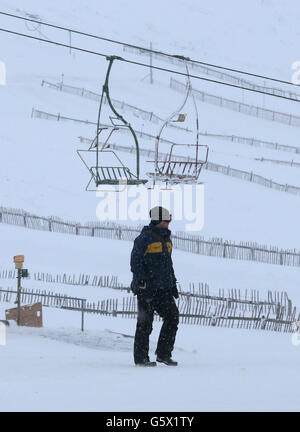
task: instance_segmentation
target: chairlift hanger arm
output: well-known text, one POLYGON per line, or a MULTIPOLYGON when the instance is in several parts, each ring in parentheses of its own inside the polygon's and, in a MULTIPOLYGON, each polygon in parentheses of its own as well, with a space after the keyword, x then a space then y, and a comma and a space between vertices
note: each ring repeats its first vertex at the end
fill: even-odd
MULTIPOLYGON (((136 185, 145 184, 147 180, 139 178, 139 147, 137 138, 134 131, 129 123, 118 113, 113 105, 109 92, 109 78, 114 60, 124 60, 120 57, 115 56, 105 57, 109 62, 107 69, 105 80, 99 106, 96 137, 92 142, 88 150, 78 150, 77 152, 79 156, 91 175, 89 182, 85 189, 88 191, 96 191, 99 189, 93 190, 89 188, 92 181, 95 183, 96 188, 103 185, 115 186, 120 184, 129 185, 136 185), (136 174, 132 173, 129 168, 124 165, 118 156, 113 150, 109 149, 109 141, 114 131, 120 129, 114 123, 111 116, 112 126, 102 125, 101 127, 101 114, 104 98, 105 98, 110 108, 117 119, 121 121, 124 125, 118 125, 127 127, 130 131, 135 140, 136 146, 136 174), (99 157, 104 155, 105 153, 114 156, 114 158, 118 160, 117 165, 110 164, 109 166, 105 165, 99 165, 99 157), (93 166, 89 166, 82 154, 84 152, 89 154, 94 153, 96 157, 96 162, 93 166), (99 135, 104 130, 108 130, 108 135, 101 147, 99 145, 99 135)), ((105 192, 111 192, 111 190, 105 190, 105 192)), ((121 192, 121 190, 115 191, 113 192, 121 192)))
POLYGON ((194 95, 192 91, 191 79, 187 62, 188 59, 181 56, 176 56, 185 62, 187 80, 186 87, 186 93, 183 102, 177 110, 171 114, 168 119, 164 122, 156 139, 155 148, 155 158, 154 162, 155 166, 154 173, 148 173, 148 175, 154 179, 152 184, 155 184, 157 178, 161 181, 172 184, 183 183, 190 183, 197 182, 203 166, 207 163, 208 153, 208 146, 199 145, 199 118, 198 111, 194 95), (179 160, 176 156, 174 160, 173 150, 175 146, 183 146, 186 144, 172 144, 171 148, 164 161, 159 161, 158 156, 158 149, 162 133, 165 127, 184 107, 190 94, 192 97, 195 114, 196 128, 196 143, 187 145, 195 148, 195 159, 179 160), (199 147, 206 148, 205 160, 201 161, 198 160, 199 154, 199 147))
MULTIPOLYGON (((161 128, 158 135, 156 140, 155 151, 156 168, 155 171, 159 170, 158 169, 158 150, 159 144, 163 131, 165 128, 172 120, 176 115, 179 115, 186 104, 187 101, 191 91, 191 85, 189 73, 188 68, 186 63, 187 75, 186 90, 186 94, 184 95, 184 99, 181 103, 179 107, 166 119, 161 128)), ((182 58, 183 60, 187 60, 183 57, 182 58)), ((178 58, 180 57, 181 59, 181 56, 177 56, 178 58)))
MULTIPOLYGON (((139 147, 137 138, 135 132, 129 123, 124 119, 122 115, 117 112, 111 100, 109 90, 109 80, 112 67, 114 60, 118 60, 123 61, 124 59, 118 56, 109 56, 105 58, 109 61, 109 62, 102 94, 99 109, 97 127, 97 149, 99 148, 98 143, 99 145, 98 139, 100 128, 100 123, 101 113, 104 95, 106 96, 109 105, 114 114, 124 125, 128 127, 134 139, 136 147, 136 175, 139 180, 139 173, 140 169, 139 162, 140 155, 139 154, 139 147)), ((98 164, 98 153, 97 155, 97 166, 98 164)))

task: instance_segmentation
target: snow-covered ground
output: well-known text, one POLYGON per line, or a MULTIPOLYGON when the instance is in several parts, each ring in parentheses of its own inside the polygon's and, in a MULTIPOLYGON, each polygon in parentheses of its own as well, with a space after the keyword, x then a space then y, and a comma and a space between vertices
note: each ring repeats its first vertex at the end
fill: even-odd
MULTIPOLYGON (((81 322, 79 316, 68 317, 74 313, 44 309, 45 328, 41 329, 10 327, 7 333, 7 346, 0 346, 1 358, 1 410, 16 411, 165 411, 299 411, 299 347, 292 344, 291 335, 233 329, 211 328, 180 324, 173 357, 179 362, 178 368, 169 368, 163 365, 148 369, 136 368, 133 364, 132 347, 133 339, 109 333, 108 330, 134 335, 135 320, 100 317, 87 317, 88 329, 82 335, 75 321, 81 322)), ((150 357, 154 359, 155 344, 160 326, 155 321, 150 346, 150 357)))
MULTIPOLYGON (((174 353, 181 365, 173 369, 162 366, 149 370, 134 369, 132 355, 133 340, 107 330, 134 335, 135 320, 86 315, 86 332, 80 333, 80 313, 44 308, 44 329, 33 329, 10 326, 7 330, 7 346, 1 346, 1 381, 0 410, 17 411, 65 410, 76 411, 156 411, 299 410, 299 347, 292 344, 290 334, 180 325, 174 353)), ((69 84, 100 93, 108 62, 102 58, 57 47, 0 32, 0 60, 6 64, 7 85, 0 87, 0 206, 19 208, 44 216, 53 215, 81 222, 95 220, 99 196, 83 191, 89 177, 75 150, 87 146, 78 142, 78 136, 93 138, 96 126, 31 118, 32 107, 47 112, 96 122, 99 107, 93 101, 41 87, 42 80, 69 84)), ((71 1, 0 0, 0 10, 23 15, 34 14, 46 21, 130 43, 168 52, 290 81, 293 63, 299 59, 299 5, 296 1, 248 0, 243 2, 214 0, 199 3, 191 0, 137 1, 114 0, 100 5, 96 0, 79 0, 71 1)), ((251 241, 299 250, 300 232, 298 228, 300 197, 205 170, 200 176, 205 185, 205 223, 201 235, 239 241, 251 241)), ((30 272, 110 274, 126 285, 130 282, 129 257, 133 243, 34 231, 0 224, 0 269, 12 269, 12 257, 22 252, 25 256, 25 266, 30 272)), ((174 250, 173 258, 176 275, 183 288, 188 288, 188 282, 207 282, 213 294, 220 288, 245 290, 258 289, 262 298, 268 290, 286 291, 296 307, 300 303, 299 268, 286 267, 200 256, 174 250)), ((111 96, 166 118, 182 101, 183 95, 169 88, 170 74, 154 70, 154 85, 149 85, 148 70, 116 61, 111 74, 111 96)), ((299 168, 256 161, 259 157, 300 162, 298 154, 201 137, 201 143, 210 145, 209 161, 256 173, 280 183, 300 186, 299 168)), ((197 101, 201 132, 245 136, 299 147, 299 128, 259 119, 197 101)), ((218 86, 193 79, 194 88, 241 102, 300 116, 299 104, 245 91, 218 86)), ((129 294, 106 288, 78 287, 24 280, 23 288, 51 290, 95 301, 129 294)), ((69 34, 58 30, 26 24, 0 15, 0 27, 69 44, 69 34)), ((124 51, 121 46, 72 34, 73 45, 142 62, 150 60, 124 51)), ((160 126, 141 119, 125 111, 124 115, 136 129, 156 135, 160 126)), ((187 143, 192 135, 167 129, 164 137, 187 143)), ((151 353, 153 357, 160 324, 155 322, 151 342, 151 353)), ((134 169, 134 156, 119 153, 122 160, 134 169)), ((150 170, 147 157, 141 157, 142 175, 150 170)), ((193 127, 193 116, 190 104, 187 108, 187 126, 193 127)), ((1 288, 13 287, 16 281, 0 279, 1 288)), ((154 142, 140 139, 140 147, 154 149, 154 142)), ((132 146, 126 135, 120 135, 117 143, 132 146)), ((183 229, 182 221, 174 221, 170 227, 174 231, 183 229)), ((4 310, 11 305, 0 302, 0 318, 4 317, 4 310)), ((180 69, 155 59, 154 65, 180 69)), ((163 143, 161 151, 167 152, 169 147, 163 143)), ((262 85, 264 80, 249 79, 262 85)), ((292 86, 291 91, 300 92, 298 88, 292 86)), ((105 105, 106 120, 110 114, 105 105)))
MULTIPOLYGON (((44 329, 34 329, 11 327, 7 330, 7 346, 0 346, 2 362, 1 379, 4 398, 0 396, 1 410, 102 411, 155 411, 298 410, 299 404, 298 383, 299 347, 292 344, 292 334, 247 330, 203 327, 194 325, 180 324, 173 357, 180 363, 179 367, 171 370, 164 366, 159 366, 153 370, 136 369, 133 364, 133 339, 112 333, 107 330, 133 336, 135 331, 135 319, 115 318, 85 314, 85 332, 80 332, 81 318, 80 313, 43 308, 44 329)), ((128 261, 132 243, 124 241, 86 238, 53 233, 35 231, 0 225, 0 235, 6 246, 6 252, 1 261, 2 268, 12 268, 12 256, 21 250, 25 254, 26 266, 31 272, 45 271, 56 273, 71 272, 76 268, 76 274, 115 274, 118 261, 118 275, 121 282, 128 283, 130 279, 128 261), (108 249, 114 256, 114 261, 108 253, 108 249)), ((268 289, 275 291, 287 290, 294 304, 298 305, 300 301, 297 268, 258 264, 232 260, 220 260, 210 257, 203 257, 174 250, 173 255, 174 264, 180 283, 188 290, 187 282, 209 282, 211 294, 217 293, 219 288, 240 288, 242 292, 253 289, 259 289, 262 300, 268 289)), ((23 279, 23 289, 44 289, 77 297, 82 297, 94 302, 106 298, 125 297, 131 294, 107 288, 71 286, 23 279)), ((154 353, 161 323, 155 321, 150 346, 150 357, 155 358, 154 353)), ((15 287, 15 281, 2 279, 0 287, 15 287)), ((0 316, 4 317, 4 310, 14 305, 0 302, 0 316)))

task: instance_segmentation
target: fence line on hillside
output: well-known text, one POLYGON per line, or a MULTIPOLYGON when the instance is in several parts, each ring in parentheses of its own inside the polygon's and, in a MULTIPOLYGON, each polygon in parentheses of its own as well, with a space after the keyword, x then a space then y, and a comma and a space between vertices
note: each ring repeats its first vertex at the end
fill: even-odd
MULTIPOLYGON (((96 313, 106 315, 110 315, 116 307, 117 299, 107 299, 96 302, 89 302, 85 299, 71 297, 66 294, 59 294, 44 290, 30 290, 26 289, 21 291, 20 296, 20 300, 22 304, 31 304, 41 302, 43 306, 47 307, 63 309, 75 311, 80 311, 86 313, 96 313)), ((10 288, 5 290, 5 289, 0 288, 0 302, 12 303, 15 295, 17 291, 10 288)))
MULTIPOLYGON (((252 138, 241 137, 232 135, 228 136, 229 135, 212 134, 204 132, 199 132, 199 135, 209 137, 213 137, 227 139, 233 142, 245 143, 254 146, 262 146, 282 151, 291 151, 296 153, 300 153, 300 147, 284 145, 278 143, 270 142, 252 138)), ((51 88, 68 93, 88 98, 99 102, 101 95, 82 88, 72 86, 61 83, 55 84, 43 80, 42 85, 46 85, 51 88)), ((152 122, 156 124, 164 120, 153 113, 128 104, 124 102, 113 99, 114 104, 120 109, 132 111, 131 112, 135 115, 145 120, 152 122)), ((192 130, 178 126, 175 124, 169 123, 166 127, 172 127, 187 132, 192 132, 192 130)), ((106 96, 104 98, 104 103, 107 103, 106 96)), ((71 120, 75 121, 77 120, 73 119, 71 120)), ((81 120, 79 121, 87 123, 81 120)))
MULTIPOLYGON (((61 115, 60 113, 56 114, 49 113, 32 108, 31 117, 32 118, 38 118, 47 120, 62 121, 72 121, 72 122, 84 124, 97 126, 97 124, 98 123, 87 120, 78 119, 61 115)), ((102 126, 106 126, 108 125, 104 125, 102 126)))
MULTIPOLYGON (((296 93, 278 88, 272 87, 268 87, 265 85, 260 85, 235 75, 230 74, 224 70, 220 68, 216 69, 215 68, 202 65, 197 62, 189 61, 188 65, 191 69, 227 82, 247 88, 259 91, 262 91, 271 95, 275 95, 280 96, 291 98, 300 101, 300 95, 296 93)), ((159 53, 151 52, 152 59, 156 59, 162 61, 178 66, 185 68, 185 63, 182 59, 174 57, 166 56, 159 53)), ((150 56, 149 51, 145 49, 130 47, 126 45, 123 45, 123 51, 132 52, 139 55, 150 56)))
MULTIPOLYGON (((265 313, 270 306, 275 314, 279 306, 291 311, 292 304, 286 292, 274 292, 268 291, 267 300, 261 300, 259 290, 246 290, 243 295, 240 289, 228 289, 227 296, 224 289, 220 289, 216 295, 211 295, 209 289, 209 285, 205 283, 199 282, 197 286, 190 282, 188 291, 183 291, 180 284, 178 282, 178 291, 181 299, 197 298, 204 302, 215 306, 226 302, 230 308, 233 303, 241 310, 245 311, 249 311, 256 307, 262 307, 265 313)), ((123 290, 132 293, 130 286, 119 283, 116 276, 98 276, 82 274, 76 277, 75 275, 59 274, 54 275, 49 273, 39 272, 31 272, 27 279, 47 283, 65 284, 75 286, 90 286, 123 290)), ((0 279, 17 279, 17 270, 5 270, 0 270, 0 279)))
MULTIPOLYGON (((232 177, 237 178, 249 182, 254 183, 267 188, 276 190, 281 192, 290 193, 294 195, 300 195, 300 187, 290 185, 286 184, 281 184, 252 172, 240 170, 232 167, 218 164, 209 161, 204 165, 204 169, 221 174, 232 177)), ((136 150, 134 146, 124 146, 112 143, 111 142, 110 148, 114 150, 126 152, 131 153, 135 153, 136 150)), ((140 155, 151 157, 155 158, 155 151, 139 147, 140 155)), ((190 161, 194 159, 185 156, 177 155, 173 155, 174 160, 190 161)), ((91 143, 92 140, 83 137, 79 137, 80 142, 85 143, 91 143)), ((158 156, 163 160, 169 155, 167 153, 159 152, 158 156)))
MULTIPOLYGON (((97 126, 98 123, 87 120, 78 119, 61 115, 60 113, 56 114, 49 113, 32 108, 31 118, 37 118, 46 120, 61 121, 73 122, 81 124, 97 126)), ((134 130, 137 136, 144 139, 151 140, 155 140, 156 138, 155 136, 148 133, 142 131, 134 130)), ((124 127, 120 127, 118 133, 130 135, 131 133, 129 129, 124 127)), ((160 142, 165 143, 170 145, 174 144, 174 142, 164 138, 160 138, 160 142)), ((101 126, 106 127, 111 127, 111 124, 101 124, 101 126)))
MULTIPOLYGON (((186 324, 191 324, 237 328, 256 329, 267 330, 281 332, 288 332, 295 331, 296 312, 296 306, 290 312, 283 307, 279 307, 276 311, 276 316, 272 310, 272 306, 270 306, 265 315, 262 307, 255 307, 248 315, 245 310, 242 311, 234 305, 228 301, 222 305, 220 304, 215 307, 196 298, 189 298, 183 302, 179 299, 176 301, 179 312, 179 322, 186 324)), ((137 301, 135 297, 129 296, 119 299, 107 299, 96 302, 87 302, 86 299, 73 298, 65 295, 44 292, 40 291, 27 290, 21 291, 20 298, 22 304, 27 303, 31 304, 41 302, 43 306, 81 312, 82 316, 82 329, 83 331, 84 313, 90 313, 115 317, 130 318, 137 318, 137 301)), ((11 303, 17 291, 9 289, 5 290, 0 288, 0 302, 6 302, 11 303)), ((156 313, 153 320, 162 320, 156 313)), ((300 320, 299 314, 297 321, 300 320)))
MULTIPOLYGON (((291 126, 300 127, 300 117, 294 115, 263 108, 256 106, 247 104, 215 95, 210 94, 203 91, 197 90, 193 88, 193 92, 196 98, 201 101, 207 103, 219 106, 228 109, 259 118, 285 124, 291 126)), ((170 88, 177 91, 182 92, 186 92, 186 84, 183 83, 171 77, 170 80, 170 88)))
MULTIPOLYGON (((214 163, 208 161, 204 166, 204 168, 210 171, 216 172, 233 177, 239 178, 246 181, 258 184, 262 186, 282 192, 291 193, 295 195, 300 195, 300 187, 287 184, 281 184, 254 173, 233 168, 214 163)), ((69 121, 78 122, 84 124, 96 125, 96 123, 85 120, 76 119, 64 116, 52 114, 40 111, 33 108, 31 113, 32 118, 36 118, 59 121, 69 121)), ((111 143, 109 147, 130 152, 134 151, 134 147, 121 146, 111 143)), ((156 136, 143 132, 135 131, 137 135, 143 138, 151 140, 155 140, 156 136)), ((93 140, 79 136, 80 142, 91 143, 93 140)), ((176 142, 165 139, 161 139, 161 143, 174 144, 176 142)), ((120 128, 119 133, 130 133, 127 128, 120 128)), ((150 151, 153 156, 154 152, 155 151, 147 150, 145 154, 150 151)), ((178 156, 180 159, 185 160, 184 156, 178 156)), ((144 149, 140 149, 141 154, 144 149)), ((187 160, 191 160, 188 157, 187 160)))
MULTIPOLYGON (((190 282, 188 291, 183 291, 180 284, 178 282, 178 292, 181 299, 193 297, 200 299, 205 302, 210 302, 213 306, 223 302, 237 304, 241 310, 252 310, 253 306, 262 306, 265 308, 272 306, 274 310, 280 306, 291 309, 291 303, 286 292, 274 292, 268 291, 267 300, 260 301, 260 294, 258 290, 246 290, 243 296, 240 289, 229 289, 226 296, 224 289, 219 289, 218 295, 210 295, 208 284, 199 282, 197 286, 190 282)), ((29 272, 27 279, 39 282, 59 284, 84 287, 89 286, 122 290, 132 293, 130 286, 118 282, 118 276, 102 276, 83 274, 77 276, 73 275, 67 275, 66 273, 54 275, 50 273, 40 272, 29 272)), ((13 269, 2 269, 0 272, 0 279, 12 280, 17 278, 17 270, 13 269)))
MULTIPOLYGON (((42 306, 77 311, 81 311, 81 330, 84 331, 84 315, 86 307, 86 299, 68 296, 64 294, 56 294, 52 292, 28 290, 21 290, 20 293, 10 288, 5 290, 5 289, 0 288, 0 302, 13 303, 13 295, 17 299, 19 298, 20 304, 26 303, 31 305, 35 303, 41 303, 42 306)), ((13 304, 18 304, 18 300, 15 300, 13 304)))
MULTIPOLYGON (((31 304, 41 302, 43 306, 47 307, 71 310, 76 311, 90 312, 97 310, 99 314, 109 314, 109 311, 113 309, 113 304, 116 299, 108 299, 97 302, 98 303, 89 302, 85 299, 70 296, 66 294, 55 293, 51 291, 41 290, 31 290, 27 289, 20 292, 20 299, 22 304, 31 304)), ((10 288, 5 290, 5 289, 0 288, 0 302, 13 303, 14 295, 18 293, 16 290, 10 288)))
POLYGON ((205 283, 199 283, 196 287, 194 283, 189 283, 189 290, 185 292, 179 289, 179 295, 181 299, 193 297, 199 299, 205 303, 205 302, 215 306, 227 304, 229 308, 234 306, 237 309, 244 311, 251 311, 253 308, 262 307, 265 314, 270 308, 274 314, 277 314, 279 309, 283 307, 290 313, 293 311, 293 305, 286 292, 279 292, 277 291, 273 292, 269 290, 268 291, 266 300, 262 300, 259 290, 251 289, 253 290, 245 290, 243 294, 240 289, 228 289, 226 294, 224 289, 219 289, 218 294, 210 295, 209 285, 205 283))
POLYGON ((300 167, 300 163, 298 162, 292 161, 294 160, 289 161, 283 160, 273 159, 261 157, 259 158, 255 158, 256 161, 265 162, 269 162, 275 164, 277 164, 289 167, 294 167, 298 168, 300 167))
MULTIPOLYGON (((284 250, 274 246, 258 245, 257 243, 241 242, 239 244, 218 238, 213 238, 206 241, 203 236, 189 235, 184 232, 178 232, 172 235, 173 248, 197 254, 222 258, 245 260, 264 263, 288 266, 300 267, 300 253, 295 250, 284 250)), ((32 229, 78 235, 121 240, 132 241, 139 235, 140 229, 116 224, 88 223, 84 225, 52 217, 42 217, 24 212, 23 210, 0 208, 0 223, 4 223, 32 229)))
MULTIPOLYGON (((119 288, 121 284, 119 284, 117 276, 105 275, 97 276, 99 275, 81 274, 77 275, 73 274, 72 275, 64 273, 62 274, 54 274, 43 272, 30 272, 28 278, 29 279, 41 282, 61 284, 79 286, 95 286, 105 288, 119 288)), ((2 269, 0 272, 0 279, 17 279, 17 270, 2 269)))
MULTIPOLYGON (((227 303, 214 307, 197 299, 190 298, 189 301, 181 301, 180 299, 176 302, 179 310, 179 319, 181 323, 188 324, 227 327, 236 328, 257 329, 274 331, 289 332, 294 331, 294 324, 296 320, 296 306, 289 314, 284 308, 280 308, 276 315, 272 314, 272 308, 270 307, 265 315, 262 307, 254 308, 249 314, 227 303)), ((135 298, 123 298, 122 305, 119 310, 114 311, 114 316, 121 316, 125 318, 137 318, 137 303, 135 298)), ((160 320, 159 316, 155 314, 155 319, 160 320)), ((299 314, 297 321, 300 319, 299 314)))
MULTIPOLYGON (((95 101, 100 102, 101 98, 101 94, 90 91, 83 88, 67 85, 61 82, 56 84, 43 80, 41 85, 52 89, 70 94, 89 99, 95 101)), ((155 124, 166 121, 164 119, 158 116, 152 112, 147 111, 119 100, 111 98, 112 102, 115 107, 124 111, 128 111, 137 117, 155 124)), ((180 130, 184 132, 192 132, 192 129, 182 127, 172 123, 168 123, 166 127, 174 128, 180 130)), ((107 98, 104 94, 103 103, 107 105, 107 98)))
POLYGON ((225 140, 238 143, 254 146, 260 147, 264 147, 275 150, 282 151, 297 153, 300 153, 300 147, 280 144, 275 142, 271 142, 253 138, 237 136, 233 135, 228 135, 216 134, 204 132, 199 132, 199 135, 204 136, 208 138, 213 138, 225 140))

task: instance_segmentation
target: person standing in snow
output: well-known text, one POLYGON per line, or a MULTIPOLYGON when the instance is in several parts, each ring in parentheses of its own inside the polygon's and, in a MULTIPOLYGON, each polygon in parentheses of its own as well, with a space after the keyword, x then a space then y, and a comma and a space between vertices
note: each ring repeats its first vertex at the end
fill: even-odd
POLYGON ((178 293, 171 255, 172 251, 172 243, 170 238, 171 232, 168 228, 171 218, 169 211, 163 207, 157 206, 150 210, 151 223, 143 228, 140 235, 135 239, 130 262, 133 279, 131 284, 131 288, 134 294, 137 295, 138 307, 138 314, 134 345, 134 361, 136 365, 147 366, 156 366, 156 362, 151 362, 149 358, 149 337, 152 331, 154 312, 155 310, 163 320, 163 324, 160 333, 155 354, 157 356, 156 360, 170 366, 177 366, 178 363, 171 358, 178 326, 179 318, 179 312, 174 300, 174 298, 178 298, 178 293))

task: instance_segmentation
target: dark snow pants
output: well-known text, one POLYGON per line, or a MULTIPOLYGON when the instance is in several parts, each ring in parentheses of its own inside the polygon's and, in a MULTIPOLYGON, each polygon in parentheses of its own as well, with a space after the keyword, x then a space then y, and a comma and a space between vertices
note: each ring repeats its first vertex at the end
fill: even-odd
POLYGON ((179 312, 172 295, 164 292, 156 294, 150 298, 138 296, 138 316, 134 344, 134 359, 135 363, 143 362, 145 360, 149 360, 149 337, 152 331, 152 326, 155 310, 163 320, 163 324, 160 333, 155 354, 159 357, 166 358, 170 357, 174 346, 179 319, 179 312))

